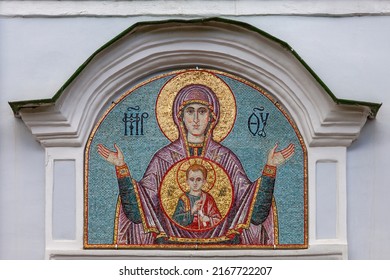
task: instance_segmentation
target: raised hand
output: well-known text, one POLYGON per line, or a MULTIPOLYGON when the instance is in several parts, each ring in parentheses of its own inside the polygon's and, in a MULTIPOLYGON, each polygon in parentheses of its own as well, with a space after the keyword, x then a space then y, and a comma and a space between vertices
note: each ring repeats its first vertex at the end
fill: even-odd
POLYGON ((202 200, 200 199, 201 200, 197 200, 194 204, 191 210, 191 214, 193 215, 194 214, 200 210, 202 206, 202 200))
POLYGON ((125 164, 124 157, 122 152, 116 144, 114 144, 115 150, 117 151, 112 151, 107 148, 103 145, 102 144, 98 144, 97 146, 99 155, 101 156, 107 161, 116 166, 121 166, 125 164))
POLYGON ((270 151, 268 155, 267 161, 267 165, 276 166, 283 164, 285 161, 292 157, 295 151, 295 145, 290 143, 286 148, 279 151, 276 151, 278 144, 275 145, 270 151))

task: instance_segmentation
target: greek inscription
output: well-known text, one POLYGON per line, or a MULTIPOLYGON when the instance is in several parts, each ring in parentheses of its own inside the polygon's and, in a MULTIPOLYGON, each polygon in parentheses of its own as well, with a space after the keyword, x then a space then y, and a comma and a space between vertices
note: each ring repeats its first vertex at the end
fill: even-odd
POLYGON ((149 116, 150 115, 146 112, 140 112, 140 106, 137 106, 133 107, 129 107, 127 108, 127 112, 125 112, 122 121, 124 124, 124 136, 137 136, 144 135, 145 121, 149 116))
POLYGON ((249 116, 248 121, 248 128, 250 132, 253 136, 257 135, 261 137, 266 137, 266 133, 265 129, 267 124, 267 121, 269 117, 269 113, 268 112, 264 112, 265 108, 263 107, 259 107, 261 108, 255 108, 253 109, 253 113, 249 116))

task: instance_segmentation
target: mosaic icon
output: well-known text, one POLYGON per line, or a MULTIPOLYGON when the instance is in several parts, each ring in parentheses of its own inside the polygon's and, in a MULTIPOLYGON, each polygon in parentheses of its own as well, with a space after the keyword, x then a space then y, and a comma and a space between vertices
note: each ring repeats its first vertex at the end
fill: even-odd
POLYGON ((305 145, 297 127, 286 111, 271 96, 258 86, 233 75, 213 70, 186 69, 160 75, 142 83, 128 91, 115 102, 102 117, 92 132, 86 147, 85 181, 85 222, 84 248, 233 248, 307 248, 307 158, 305 145))

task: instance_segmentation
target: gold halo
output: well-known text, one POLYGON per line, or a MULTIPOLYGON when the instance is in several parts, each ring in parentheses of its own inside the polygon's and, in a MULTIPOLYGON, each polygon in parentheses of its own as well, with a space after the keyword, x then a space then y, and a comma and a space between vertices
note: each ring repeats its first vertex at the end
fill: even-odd
POLYGON ((177 139, 179 135, 178 129, 174 122, 172 114, 173 110, 173 103, 176 96, 180 89, 189 84, 199 84, 207 86, 214 91, 219 102, 220 109, 219 120, 213 132, 213 139, 217 142, 222 141, 230 132, 234 124, 236 115, 236 104, 234 96, 229 86, 220 78, 210 71, 200 70, 188 70, 178 74, 169 80, 162 88, 157 98, 156 105, 156 117, 160 128, 164 135, 171 141, 173 141, 177 139))
POLYGON ((190 189, 187 183, 186 177, 186 173, 188 169, 191 165, 196 164, 201 165, 205 167, 207 171, 207 176, 206 181, 203 187, 202 188, 203 191, 208 192, 213 188, 215 183, 216 177, 216 175, 214 167, 208 161, 203 158, 199 158, 197 157, 195 158, 191 158, 182 162, 179 167, 177 171, 177 182, 180 188, 183 192, 188 192, 190 189))
POLYGON ((187 165, 193 164, 197 160, 201 161, 204 166, 207 161, 208 168, 212 168, 214 171, 213 179, 209 179, 214 181, 213 186, 209 191, 203 190, 207 192, 213 197, 222 216, 222 220, 229 213, 233 200, 234 200, 233 187, 228 175, 222 166, 213 161, 203 158, 201 159, 187 158, 174 164, 167 172, 162 180, 159 190, 159 197, 162 208, 166 215, 171 219, 179 199, 184 193, 182 189, 178 185, 178 176, 180 176, 180 168, 187 165))

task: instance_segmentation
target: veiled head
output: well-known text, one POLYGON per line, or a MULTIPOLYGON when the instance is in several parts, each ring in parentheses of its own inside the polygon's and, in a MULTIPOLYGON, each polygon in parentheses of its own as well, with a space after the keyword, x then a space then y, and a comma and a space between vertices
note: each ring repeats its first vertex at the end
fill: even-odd
POLYGON ((208 87, 204 85, 196 84, 188 85, 182 88, 178 93, 174 101, 173 112, 174 121, 178 127, 183 120, 186 108, 188 109, 192 104, 196 104, 198 106, 192 106, 195 110, 200 109, 197 107, 207 107, 209 115, 208 118, 208 128, 213 128, 217 122, 219 117, 219 105, 218 100, 214 92, 208 87))

